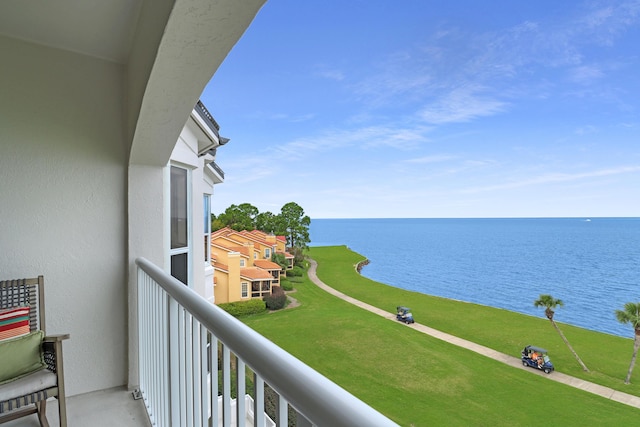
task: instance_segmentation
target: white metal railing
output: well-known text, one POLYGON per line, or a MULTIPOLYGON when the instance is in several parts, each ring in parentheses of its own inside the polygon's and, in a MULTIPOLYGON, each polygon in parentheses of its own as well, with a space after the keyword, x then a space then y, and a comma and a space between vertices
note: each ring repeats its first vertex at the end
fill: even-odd
POLYGON ((264 426, 271 421, 265 413, 265 384, 278 394, 273 415, 277 426, 289 426, 288 407, 295 411, 295 426, 398 426, 389 419, 219 308, 209 302, 155 265, 140 257, 136 262, 138 266, 138 324, 140 388, 151 422, 159 426, 264 426), (253 399, 232 398, 232 375, 237 397, 253 392, 253 399), (247 369, 252 372, 253 387, 248 387, 245 381, 247 369), (221 385, 218 378, 218 366, 221 371, 221 385), (246 402, 253 402, 253 408, 247 408, 246 402), (209 366, 213 374, 208 375, 209 366))

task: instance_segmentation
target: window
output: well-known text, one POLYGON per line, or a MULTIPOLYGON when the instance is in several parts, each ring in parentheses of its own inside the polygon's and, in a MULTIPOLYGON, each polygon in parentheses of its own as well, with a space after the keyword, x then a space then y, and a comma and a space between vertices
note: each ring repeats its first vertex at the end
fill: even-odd
POLYGON ((241 297, 243 298, 247 298, 248 296, 248 283, 246 282, 242 282, 241 285, 241 297))
POLYGON ((211 256, 211 206, 210 208, 211 195, 205 194, 203 199, 204 211, 204 229, 204 255, 205 259, 204 260, 206 264, 210 264, 211 256))
POLYGON ((270 259, 271 253, 271 252, 270 248, 266 248, 265 251, 265 257, 266 259, 270 259))
POLYGON ((251 287, 251 294, 252 298, 260 297, 261 298, 267 296, 271 294, 271 280, 266 280, 264 281, 258 281, 252 282, 251 287))
POLYGON ((187 285, 189 284, 190 275, 189 258, 189 232, 190 228, 189 219, 189 170, 171 165, 170 172, 170 241, 171 275, 187 285))
POLYGON ((240 259, 240 267, 245 267, 245 261, 244 259, 240 259))

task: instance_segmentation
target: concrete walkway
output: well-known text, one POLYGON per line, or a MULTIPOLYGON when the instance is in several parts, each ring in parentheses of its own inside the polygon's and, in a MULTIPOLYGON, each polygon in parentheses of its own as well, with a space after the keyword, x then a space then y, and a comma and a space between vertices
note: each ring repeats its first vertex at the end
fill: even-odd
MULTIPOLYGON (((520 358, 505 354, 475 343, 443 332, 415 322, 406 326, 446 342, 472 351, 519 369, 523 369, 533 374, 542 376, 550 380, 562 383, 633 407, 640 408, 640 397, 628 394, 555 371, 551 374, 546 374, 541 371, 523 366, 520 358)), ((308 275, 311 281, 324 290, 331 294, 348 302, 397 323, 395 313, 390 313, 344 294, 328 286, 317 277, 317 264, 315 260, 309 259, 310 264, 308 275)))

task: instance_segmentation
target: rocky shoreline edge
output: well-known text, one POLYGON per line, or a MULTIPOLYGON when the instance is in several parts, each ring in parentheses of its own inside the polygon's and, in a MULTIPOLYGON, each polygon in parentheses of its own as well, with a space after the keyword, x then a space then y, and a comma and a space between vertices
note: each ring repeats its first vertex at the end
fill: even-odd
POLYGON ((362 268, 370 263, 371 262, 367 259, 366 258, 365 260, 358 262, 355 267, 357 272, 360 273, 361 273, 362 268))

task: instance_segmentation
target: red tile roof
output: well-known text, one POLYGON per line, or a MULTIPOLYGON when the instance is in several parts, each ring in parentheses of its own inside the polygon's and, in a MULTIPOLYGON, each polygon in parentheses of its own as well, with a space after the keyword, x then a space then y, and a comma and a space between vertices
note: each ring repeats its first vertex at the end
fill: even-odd
POLYGON ((282 254, 284 255, 286 259, 290 259, 295 258, 295 256, 287 252, 278 251, 277 253, 282 254))
POLYGON ((240 275, 247 278, 251 280, 272 280, 273 276, 267 271, 263 269, 256 267, 250 267, 246 268, 240 268, 240 275))
POLYGON ((213 265, 215 269, 223 271, 228 272, 228 265, 216 262, 214 262, 213 265))
POLYGON ((263 260, 254 260, 254 265, 260 268, 267 270, 281 270, 281 269, 280 265, 271 261, 262 259, 263 260))

